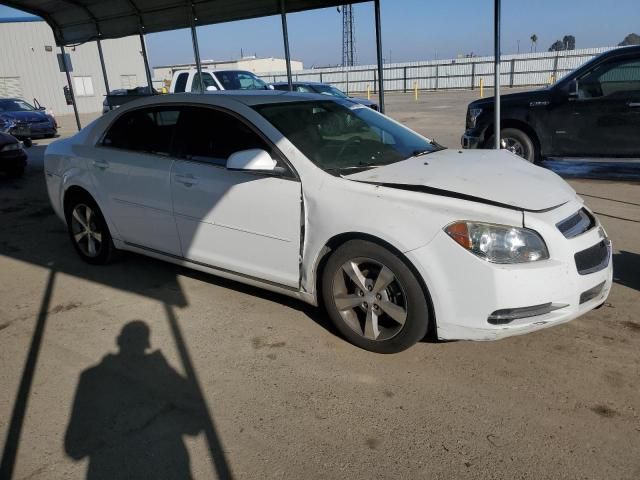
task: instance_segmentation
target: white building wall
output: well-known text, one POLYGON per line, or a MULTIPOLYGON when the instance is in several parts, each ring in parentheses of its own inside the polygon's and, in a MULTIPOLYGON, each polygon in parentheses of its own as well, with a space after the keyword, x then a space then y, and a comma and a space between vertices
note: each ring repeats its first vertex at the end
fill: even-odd
MULTIPOLYGON (((22 98, 31 103, 34 98, 56 114, 67 114, 73 112, 72 106, 66 104, 63 88, 67 83, 65 73, 60 72, 57 56, 60 50, 56 45, 51 28, 43 21, 0 23, 0 96, 8 93, 3 84, 19 82, 22 98), (45 46, 50 46, 52 51, 46 51, 45 46)), ((133 83, 146 86, 146 79, 139 38, 135 36, 102 42, 110 89, 125 88, 133 83)), ((73 80, 77 84, 91 85, 93 92, 88 88, 90 95, 76 97, 79 113, 91 113, 101 111, 103 99, 106 93, 96 43, 92 42, 72 48, 67 46, 66 51, 70 56, 73 69, 71 73, 72 77, 88 77, 92 80, 73 80)))

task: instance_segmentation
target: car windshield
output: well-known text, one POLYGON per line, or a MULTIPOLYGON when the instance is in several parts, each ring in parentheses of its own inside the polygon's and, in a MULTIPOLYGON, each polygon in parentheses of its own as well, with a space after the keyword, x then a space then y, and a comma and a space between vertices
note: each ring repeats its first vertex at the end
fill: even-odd
POLYGON ((26 102, 22 100, 18 99, 0 99, 0 112, 10 112, 29 111, 33 111, 36 109, 26 102))
POLYGON ((328 85, 313 85, 314 89, 318 92, 322 94, 342 98, 347 98, 346 94, 340 90, 332 86, 328 85))
POLYGON ((225 90, 256 90, 254 89, 265 90, 269 88, 266 83, 251 72, 235 71, 222 71, 220 72, 215 72, 215 74, 225 90))
POLYGON ((281 103, 260 105, 253 107, 281 132, 308 158, 323 170, 336 174, 356 171, 386 165, 400 161, 415 155, 427 154, 443 148, 438 145, 383 115, 363 106, 336 100, 281 103))

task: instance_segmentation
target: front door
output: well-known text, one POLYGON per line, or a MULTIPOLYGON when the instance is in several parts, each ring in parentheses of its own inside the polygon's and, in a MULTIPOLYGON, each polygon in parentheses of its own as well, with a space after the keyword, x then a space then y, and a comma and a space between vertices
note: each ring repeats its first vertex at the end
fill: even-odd
POLYGON ((108 219, 116 228, 116 237, 130 244, 176 255, 181 253, 177 230, 173 216, 171 197, 171 173, 174 161, 169 155, 176 125, 180 114, 179 107, 157 107, 131 111, 119 117, 106 134, 101 146, 95 149, 94 157, 89 166, 101 197, 100 202, 108 219))
POLYGON ((554 154, 569 156, 600 157, 640 157, 640 59, 636 54, 635 58, 620 59, 600 64, 577 80, 577 96, 560 103, 554 113, 554 154))
POLYGON ((189 107, 181 120, 177 137, 181 140, 176 152, 180 159, 175 162, 171 178, 174 214, 184 258, 194 262, 291 287, 299 286, 299 264, 301 233, 301 184, 288 167, 279 175, 226 170, 226 160, 232 153, 243 150, 259 148, 269 151, 275 159, 276 154, 266 141, 242 120, 228 113, 204 107, 189 107))

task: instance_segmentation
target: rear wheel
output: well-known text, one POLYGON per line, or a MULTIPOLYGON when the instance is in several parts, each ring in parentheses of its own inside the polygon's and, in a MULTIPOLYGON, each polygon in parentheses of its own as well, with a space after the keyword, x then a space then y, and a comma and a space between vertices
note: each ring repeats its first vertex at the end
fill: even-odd
POLYGON ((360 240, 352 240, 339 247, 330 257, 323 272, 322 285, 323 300, 328 313, 336 327, 350 342, 364 349, 379 353, 395 353, 406 349, 422 339, 426 334, 430 321, 428 303, 421 285, 413 272, 397 255, 374 243, 360 240))
POLYGON ((93 264, 106 264, 111 261, 115 252, 115 248, 107 225, 101 212, 94 200, 87 196, 83 196, 73 200, 67 209, 66 214, 69 236, 77 252, 84 261, 93 264))

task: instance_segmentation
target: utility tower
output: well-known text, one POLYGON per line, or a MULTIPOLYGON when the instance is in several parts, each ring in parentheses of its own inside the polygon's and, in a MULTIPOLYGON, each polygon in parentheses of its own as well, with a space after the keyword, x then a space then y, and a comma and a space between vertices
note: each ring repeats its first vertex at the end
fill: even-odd
POLYGON ((342 5, 343 30, 342 37, 343 50, 342 55, 342 66, 354 66, 356 63, 356 52, 354 38, 354 21, 352 5, 350 4, 342 5))

